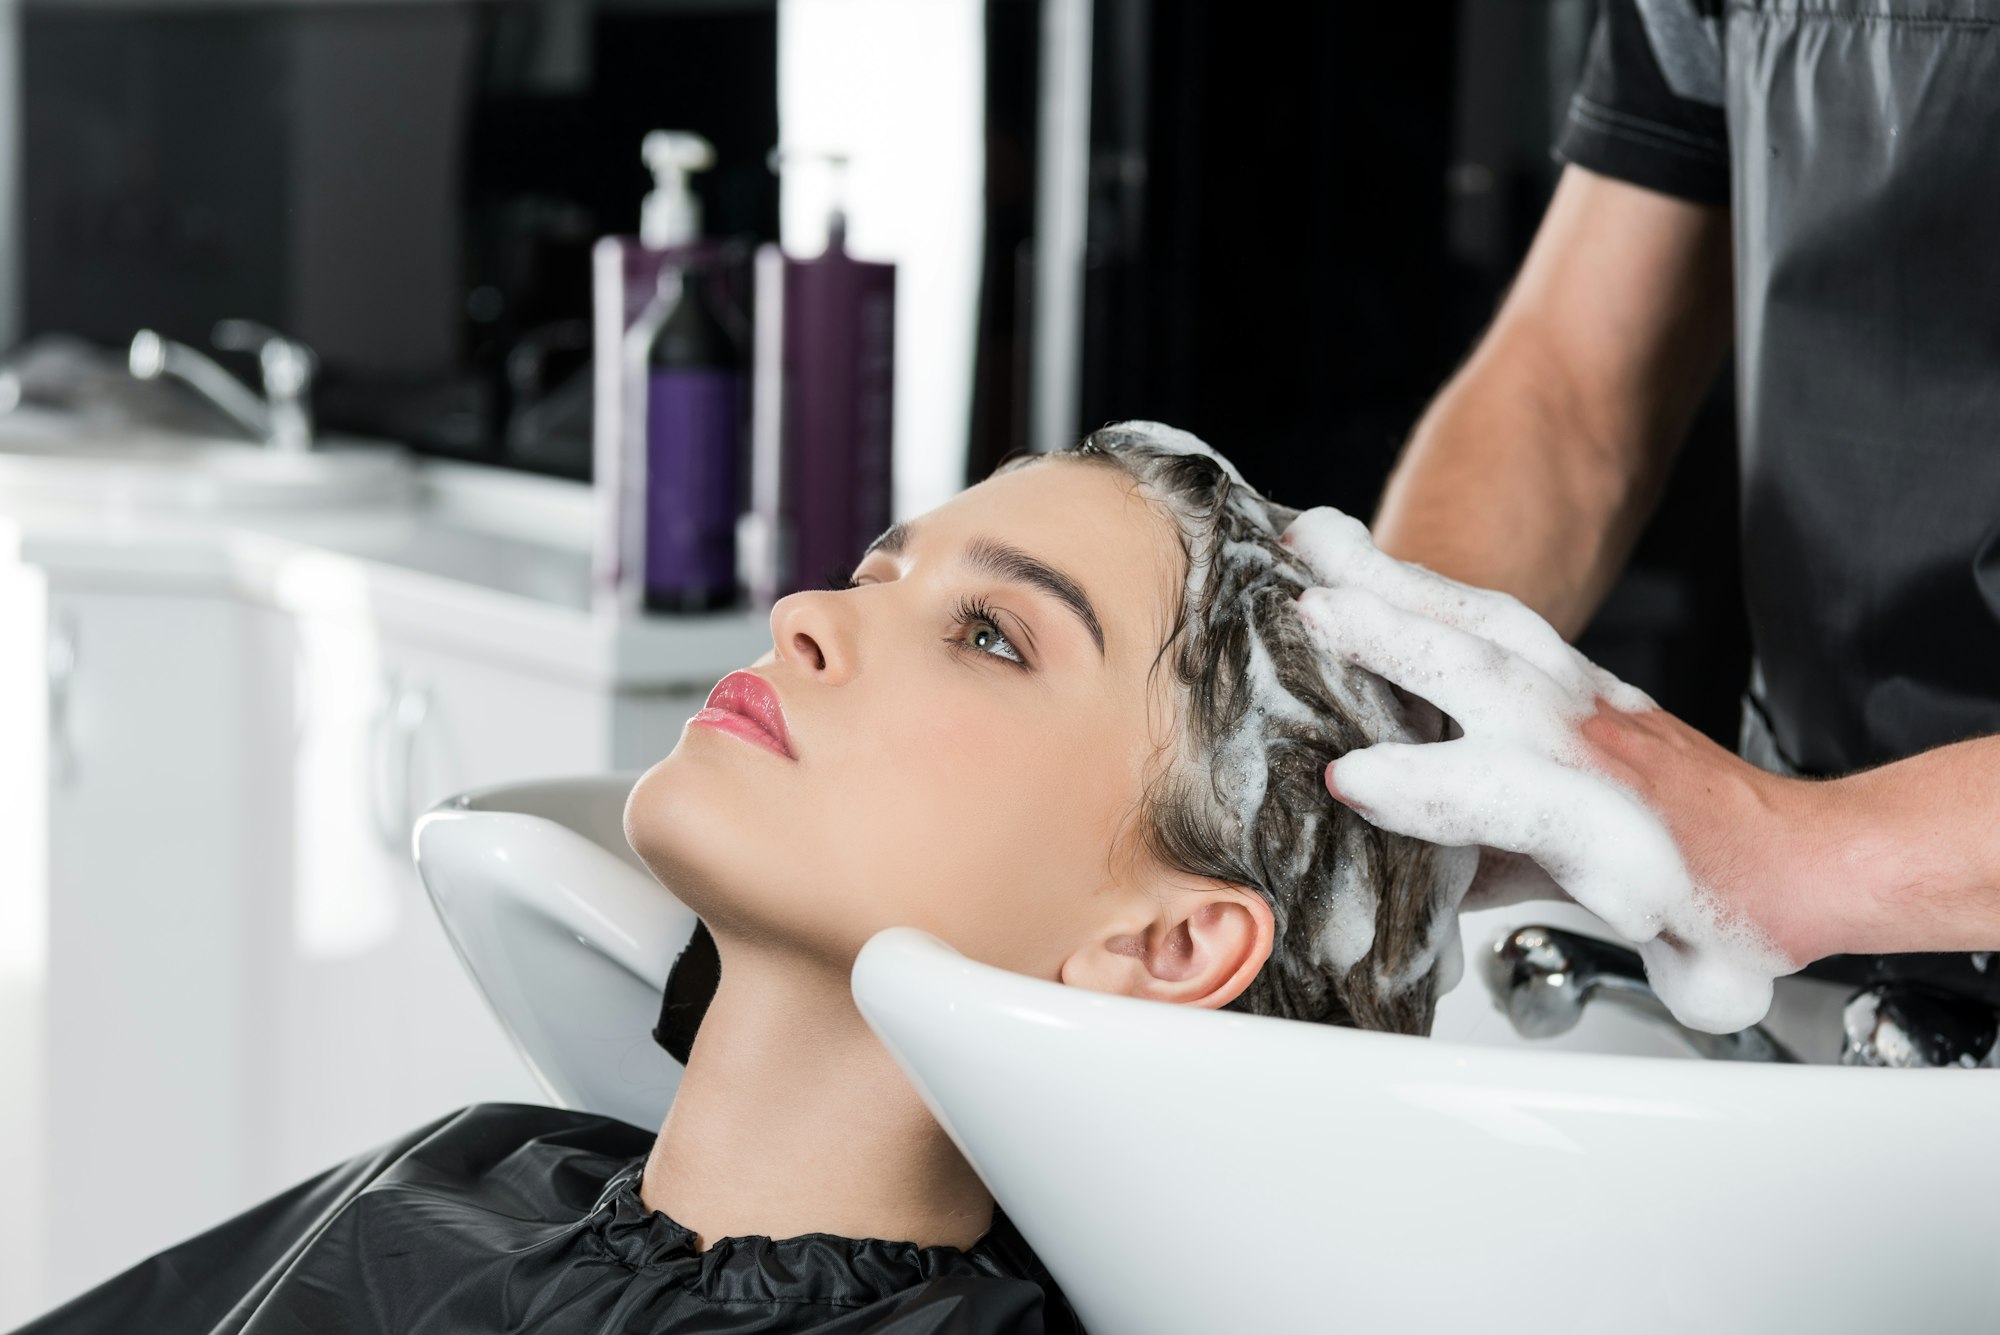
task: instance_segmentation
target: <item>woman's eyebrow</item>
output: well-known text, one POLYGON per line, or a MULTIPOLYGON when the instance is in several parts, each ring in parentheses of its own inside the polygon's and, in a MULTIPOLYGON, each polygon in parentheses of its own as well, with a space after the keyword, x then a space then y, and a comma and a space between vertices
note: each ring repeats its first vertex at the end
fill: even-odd
MULTIPOLYGON (((1102 657, 1105 651, 1104 633, 1094 606, 1079 584, 1065 573, 1016 547, 990 539, 975 539, 967 548, 966 563, 1006 582, 1024 585, 1048 594, 1064 604, 1084 625, 1102 657)), ((912 524, 898 522, 870 544, 864 556, 877 553, 891 556, 901 554, 915 536, 912 524)))
POLYGON ((1104 633, 1094 607, 1080 585, 1064 572, 1017 548, 990 539, 980 538, 969 544, 965 559, 969 565, 1005 582, 1024 585, 1048 594, 1065 605, 1081 622, 1092 638, 1102 658, 1105 651, 1104 633))
POLYGON ((896 523, 871 542, 864 552, 863 557, 877 553, 894 556, 901 553, 908 544, 912 535, 911 525, 905 523, 896 523))

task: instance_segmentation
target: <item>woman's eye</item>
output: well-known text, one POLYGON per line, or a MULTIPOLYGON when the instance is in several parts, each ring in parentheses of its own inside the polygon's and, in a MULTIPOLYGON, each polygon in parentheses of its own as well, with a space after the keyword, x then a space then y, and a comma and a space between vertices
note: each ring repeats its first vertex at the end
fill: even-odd
POLYGON ((967 649, 1025 666, 1023 657, 1006 635, 989 616, 969 615, 963 618, 964 632, 960 641, 967 649))

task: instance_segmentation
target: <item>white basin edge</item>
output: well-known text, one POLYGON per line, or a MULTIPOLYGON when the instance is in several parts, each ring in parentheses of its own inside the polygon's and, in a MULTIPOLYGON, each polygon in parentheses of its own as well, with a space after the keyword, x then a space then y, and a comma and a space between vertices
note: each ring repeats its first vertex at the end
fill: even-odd
POLYGON ((2000 1299, 1985 1260, 2000 1229, 2000 1079, 1987 1073, 1728 1064, 1458 1045, 1098 996, 976 964, 922 933, 895 928, 863 948, 852 982, 862 1012, 1097 1332, 1314 1329, 1547 1331, 1551 1321, 1591 1311, 1622 1331, 1994 1330, 2000 1299))

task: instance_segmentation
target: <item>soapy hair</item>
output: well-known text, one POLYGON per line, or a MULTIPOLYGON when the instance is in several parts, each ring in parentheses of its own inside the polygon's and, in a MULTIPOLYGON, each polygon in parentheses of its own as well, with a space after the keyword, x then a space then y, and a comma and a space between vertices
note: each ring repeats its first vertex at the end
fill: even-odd
POLYGON ((1100 429, 1064 455, 1122 470, 1175 524, 1187 562, 1182 601, 1156 664, 1183 689, 1180 748, 1150 787, 1138 819, 1153 855, 1178 871, 1252 888, 1268 900, 1276 923, 1272 957, 1233 1007, 1258 1014, 1403 1033, 1428 1033, 1438 993, 1455 983, 1459 966, 1456 909, 1472 874, 1472 850, 1448 849, 1378 830, 1330 797, 1322 778, 1328 763, 1351 749, 1386 740, 1417 740, 1402 704, 1387 684, 1357 668, 1328 660, 1316 647, 1295 608, 1298 594, 1315 582, 1280 541, 1297 512, 1264 498, 1223 458, 1190 434, 1153 423, 1130 422, 1100 429))

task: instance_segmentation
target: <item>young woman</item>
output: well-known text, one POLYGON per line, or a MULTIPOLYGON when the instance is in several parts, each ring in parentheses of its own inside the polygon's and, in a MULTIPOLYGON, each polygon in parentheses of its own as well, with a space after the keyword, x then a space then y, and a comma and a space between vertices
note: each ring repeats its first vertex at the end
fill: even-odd
MULTIPOLYGON (((1152 423, 1101 430, 1069 454, 1023 461, 875 542, 844 589, 792 595, 772 610, 773 651, 728 679, 629 798, 626 833, 657 877, 703 918, 720 960, 720 983, 700 1023, 677 1098, 658 1136, 589 1114, 517 1107, 474 1107, 343 1166, 129 1272, 28 1328, 38 1335, 89 1331, 224 1332, 995 1332, 1073 1329, 1061 1296, 861 1020, 847 988, 855 953, 880 928, 913 924, 987 963, 1085 988, 1160 1001, 1422 1033, 1450 958, 1471 856, 1380 833, 1331 800, 1320 777, 1330 759, 1357 745, 1426 736, 1426 720, 1375 678, 1321 661, 1293 607, 1310 580, 1278 540, 1293 512, 1267 502, 1200 441, 1152 423)), ((1190 1155, 1222 1155, 1244 1127, 1190 1137, 1190 1155)))

